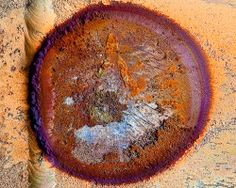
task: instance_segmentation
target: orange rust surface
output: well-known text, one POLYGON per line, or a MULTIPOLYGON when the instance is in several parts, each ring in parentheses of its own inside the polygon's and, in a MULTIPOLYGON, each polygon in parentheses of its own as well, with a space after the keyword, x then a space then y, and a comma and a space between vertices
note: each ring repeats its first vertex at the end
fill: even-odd
MULTIPOLYGON (((147 82, 145 78, 143 77, 142 77, 137 80, 136 80, 132 77, 132 73, 136 72, 141 70, 143 66, 143 63, 139 61, 135 64, 129 68, 127 64, 124 60, 118 53, 119 49, 119 45, 117 37, 112 33, 110 33, 107 40, 106 53, 107 57, 109 62, 106 61, 103 65, 103 67, 109 66, 117 64, 124 82, 126 86, 130 88, 131 90, 131 95, 132 97, 137 95, 144 91, 146 87, 147 82)), ((127 53, 127 50, 123 50, 122 49, 123 54, 126 51, 127 53)))
MULTIPOLYGON (((156 73, 157 80, 148 80, 145 71, 145 64, 141 58, 145 58, 145 55, 133 59, 135 64, 128 63, 130 53, 136 53, 135 49, 128 45, 132 40, 128 37, 134 37, 134 45, 139 45, 149 37, 162 43, 164 43, 163 39, 150 30, 125 21, 114 21, 105 19, 101 22, 96 20, 86 24, 82 29, 78 28, 76 32, 65 36, 62 41, 58 40, 53 47, 48 53, 45 59, 40 78, 42 86, 42 91, 48 94, 40 97, 42 101, 53 100, 50 95, 47 85, 51 85, 52 89, 55 93, 57 99, 53 108, 55 112, 53 127, 49 124, 47 119, 44 119, 46 129, 49 129, 51 133, 51 143, 60 161, 74 169, 79 173, 83 173, 100 178, 106 177, 110 178, 114 177, 119 178, 130 176, 135 176, 142 172, 148 165, 160 164, 165 162, 172 152, 178 152, 180 145, 186 145, 187 139, 194 131, 193 127, 182 128, 176 124, 184 124, 188 118, 186 114, 190 108, 189 103, 190 100, 189 87, 183 88, 189 85, 187 77, 181 67, 172 68, 176 62, 179 66, 183 66, 181 60, 169 45, 163 45, 163 50, 168 51, 164 58, 166 68, 156 73), (75 119, 71 127, 75 130, 86 124, 93 123, 84 110, 88 105, 88 101, 81 104, 77 107, 66 107, 63 102, 64 98, 76 92, 80 93, 85 92, 85 96, 88 96, 99 81, 102 76, 99 72, 105 71, 105 75, 114 69, 119 72, 124 83, 125 88, 121 88, 120 92, 126 88, 130 91, 130 97, 137 97, 145 92, 148 86, 151 82, 155 83, 153 89, 158 88, 161 96, 153 96, 148 94, 143 96, 144 100, 152 102, 157 100, 157 98, 163 99, 168 98, 168 104, 161 100, 159 104, 172 108, 177 112, 175 116, 166 122, 163 130, 158 131, 158 139, 161 143, 157 142, 156 144, 148 146, 144 149, 139 146, 134 146, 139 153, 140 151, 140 157, 127 163, 123 162, 115 163, 111 161, 117 160, 117 155, 113 152, 106 157, 107 162, 88 165, 81 162, 70 156, 75 144, 75 139, 72 132, 68 132, 68 125, 72 119, 75 119), (91 37, 96 31, 100 42, 105 48, 100 45, 92 46, 93 43, 89 41, 91 37), (84 73, 75 83, 71 85, 71 77, 81 72, 84 73), (88 76, 97 71, 96 77, 92 79, 88 76), (95 55, 94 50, 98 52, 105 52, 101 56, 95 55), (126 29, 136 34, 131 35, 125 32, 126 29), (46 74, 49 68, 51 75, 46 74), (72 118, 79 115, 81 118, 72 118), (142 72, 142 76, 136 74, 142 72), (145 34, 146 39, 142 38, 145 34), (114 34, 114 32, 123 34, 114 34), (51 79, 51 83, 47 82, 51 79), (84 83, 83 79, 87 80, 84 83), (186 119, 180 116, 183 115, 186 119), (164 82, 173 83, 168 84, 164 82), (65 59, 67 63, 64 63, 65 59)), ((47 115, 48 108, 48 102, 44 102, 41 106, 47 115)), ((48 116, 48 120, 53 118, 48 116)))

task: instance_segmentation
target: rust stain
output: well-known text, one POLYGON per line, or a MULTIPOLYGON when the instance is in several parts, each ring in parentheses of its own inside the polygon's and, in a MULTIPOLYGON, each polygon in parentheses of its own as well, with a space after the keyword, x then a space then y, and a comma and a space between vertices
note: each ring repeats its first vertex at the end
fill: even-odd
MULTIPOLYGON (((127 88, 128 87, 129 87, 131 91, 131 97, 138 95, 146 89, 146 86, 147 82, 145 78, 143 77, 142 77, 137 80, 135 80, 132 76, 132 74, 138 71, 140 71, 143 67, 144 66, 142 62, 139 61, 135 64, 129 68, 127 64, 124 60, 119 53, 120 49, 119 47, 119 43, 117 37, 112 33, 110 33, 107 40, 106 51, 107 59, 109 59, 102 64, 103 68, 106 68, 113 65, 117 64, 121 74, 123 80, 127 88)), ((124 52, 128 50, 122 50, 124 52)))

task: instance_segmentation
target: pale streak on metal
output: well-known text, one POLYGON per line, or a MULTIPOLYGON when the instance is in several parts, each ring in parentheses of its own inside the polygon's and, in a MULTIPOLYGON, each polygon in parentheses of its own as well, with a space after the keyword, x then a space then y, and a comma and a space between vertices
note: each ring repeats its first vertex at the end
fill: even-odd
POLYGON ((91 128, 86 125, 75 132, 75 137, 77 142, 85 142, 86 144, 74 148, 73 155, 81 161, 89 164, 92 163, 99 163, 103 161, 103 156, 117 150, 119 151, 120 162, 129 162, 129 158, 124 155, 124 150, 131 146, 133 142, 136 142, 146 134, 155 131, 160 127, 164 120, 168 119, 172 116, 173 112, 169 109, 165 109, 164 114, 157 111, 158 106, 154 103, 148 103, 150 104, 142 103, 137 104, 132 104, 128 105, 128 109, 123 112, 123 119, 119 122, 112 122, 106 125, 97 125, 91 128), (85 152, 87 147, 94 148, 92 147, 96 145, 101 146, 98 151, 96 146, 91 152, 85 152))
POLYGON ((65 104, 69 106, 73 105, 75 102, 73 98, 74 97, 66 97, 64 101, 64 105, 65 104))

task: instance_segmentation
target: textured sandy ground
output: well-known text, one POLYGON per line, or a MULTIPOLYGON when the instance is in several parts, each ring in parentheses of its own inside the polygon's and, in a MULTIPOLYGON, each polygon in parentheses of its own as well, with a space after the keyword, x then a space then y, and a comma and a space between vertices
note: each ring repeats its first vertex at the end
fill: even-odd
MULTIPOLYGON (((168 16, 173 19, 192 34, 200 44, 208 57, 213 89, 214 92, 211 112, 209 116, 209 121, 205 132, 189 153, 170 169, 161 174, 153 177, 148 181, 131 185, 130 187, 204 187, 236 187, 236 71, 236 1, 224 0, 158 0, 134 0, 130 2, 144 5, 149 8, 156 10, 168 16)), ((26 62, 24 43, 25 45, 24 33, 26 29, 24 18, 25 7, 29 4, 21 0, 14 0, 10 1, 0 0, 0 187, 8 188, 13 187, 28 187, 28 166, 29 154, 28 133, 27 128, 30 124, 28 114, 27 91, 29 63, 26 62)), ((80 1, 78 0, 54 0, 53 5, 56 15, 56 25, 72 15, 76 11, 90 3, 96 3, 95 1, 89 0, 80 1)), ((53 168, 49 169, 56 175, 55 187, 82 187, 100 187, 100 186, 73 178, 53 168)), ((103 1, 104 5, 110 1, 103 1)))

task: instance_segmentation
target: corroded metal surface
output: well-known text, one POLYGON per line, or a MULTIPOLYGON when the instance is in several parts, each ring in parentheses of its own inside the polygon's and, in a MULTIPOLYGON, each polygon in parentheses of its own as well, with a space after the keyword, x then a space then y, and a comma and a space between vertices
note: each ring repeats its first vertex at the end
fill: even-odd
POLYGON ((83 10, 66 23, 58 27, 46 40, 34 59, 31 71, 31 115, 33 119, 33 125, 38 135, 39 140, 50 161, 63 170, 75 176, 105 184, 111 184, 128 183, 141 180, 167 168, 179 158, 193 143, 199 136, 205 124, 209 109, 211 93, 209 83, 209 77, 205 58, 200 49, 189 35, 172 21, 147 9, 129 4, 115 4, 108 6, 92 6, 83 10))

